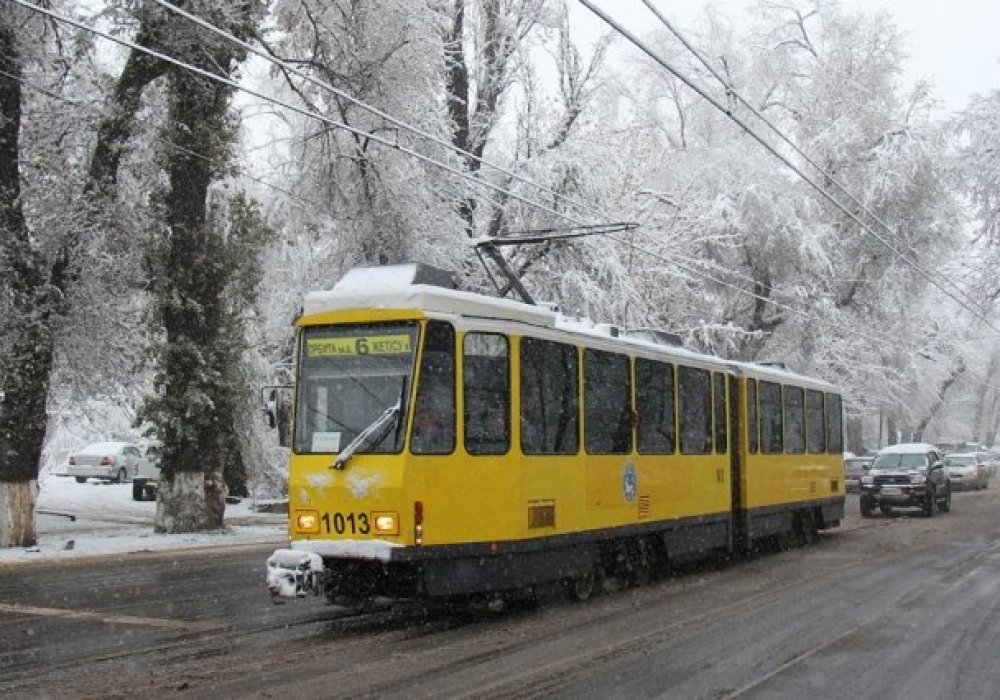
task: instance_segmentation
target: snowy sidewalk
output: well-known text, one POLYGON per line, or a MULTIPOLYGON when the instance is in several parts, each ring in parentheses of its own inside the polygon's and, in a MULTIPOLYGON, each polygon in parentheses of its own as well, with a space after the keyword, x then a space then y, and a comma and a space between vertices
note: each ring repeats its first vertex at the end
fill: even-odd
POLYGON ((132 484, 76 483, 75 479, 44 473, 39 479, 40 489, 36 510, 37 548, 0 549, 0 565, 98 555, 260 543, 287 544, 287 515, 283 513, 262 513, 254 511, 252 502, 247 498, 238 504, 227 504, 225 514, 226 530, 220 532, 173 535, 155 534, 152 526, 156 503, 132 501, 132 484))

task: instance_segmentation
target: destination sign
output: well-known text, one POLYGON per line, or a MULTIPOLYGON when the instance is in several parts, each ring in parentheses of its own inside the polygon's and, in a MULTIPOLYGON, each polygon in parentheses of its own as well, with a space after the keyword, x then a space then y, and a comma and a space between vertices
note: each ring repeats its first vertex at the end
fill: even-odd
POLYGON ((306 349, 308 357, 331 357, 335 356, 408 354, 411 350, 410 336, 405 334, 396 335, 379 335, 315 338, 308 338, 306 344, 306 349))

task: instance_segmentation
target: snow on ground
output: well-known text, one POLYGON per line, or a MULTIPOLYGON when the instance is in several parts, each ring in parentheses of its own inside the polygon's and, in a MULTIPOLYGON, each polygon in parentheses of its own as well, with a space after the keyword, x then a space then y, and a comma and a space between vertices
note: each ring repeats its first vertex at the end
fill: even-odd
POLYGON ((92 480, 80 485, 73 478, 43 473, 39 479, 40 487, 36 510, 37 547, 0 549, 0 564, 161 550, 258 543, 273 543, 277 546, 287 545, 287 515, 283 513, 261 513, 254 510, 254 503, 248 498, 237 504, 227 504, 225 514, 226 530, 209 533, 181 534, 157 534, 153 532, 153 521, 156 505, 153 501, 132 501, 132 484, 106 484, 92 480))

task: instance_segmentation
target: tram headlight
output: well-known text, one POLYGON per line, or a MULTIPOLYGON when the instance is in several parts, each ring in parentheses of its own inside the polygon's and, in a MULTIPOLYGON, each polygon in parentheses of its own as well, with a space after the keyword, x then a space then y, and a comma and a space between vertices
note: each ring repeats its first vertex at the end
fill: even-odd
POLYGON ((397 513, 393 512, 373 512, 371 515, 375 533, 383 535, 399 535, 399 521, 397 513))
POLYGON ((296 531, 307 534, 315 534, 319 532, 319 516, 317 511, 297 511, 295 517, 296 531))

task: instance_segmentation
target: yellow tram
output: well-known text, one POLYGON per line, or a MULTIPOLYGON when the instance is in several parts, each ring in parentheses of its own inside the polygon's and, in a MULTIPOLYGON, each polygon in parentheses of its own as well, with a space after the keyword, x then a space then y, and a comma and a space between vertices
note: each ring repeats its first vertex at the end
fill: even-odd
POLYGON ((652 564, 713 551, 744 551, 766 538, 794 536, 807 541, 819 530, 839 525, 844 509, 841 399, 833 385, 770 366, 725 361, 678 347, 656 332, 626 332, 561 315, 555 309, 458 291, 444 272, 416 264, 351 270, 332 290, 308 294, 297 327, 297 363, 288 491, 290 548, 277 550, 268 561, 268 586, 274 596, 326 595, 329 600, 357 603, 374 597, 499 596, 561 581, 573 597, 586 598, 602 573, 641 582, 652 564))

